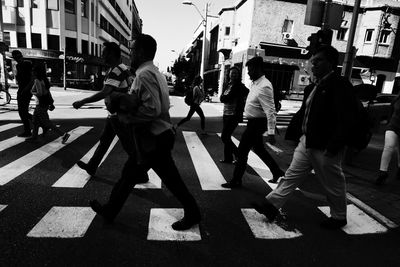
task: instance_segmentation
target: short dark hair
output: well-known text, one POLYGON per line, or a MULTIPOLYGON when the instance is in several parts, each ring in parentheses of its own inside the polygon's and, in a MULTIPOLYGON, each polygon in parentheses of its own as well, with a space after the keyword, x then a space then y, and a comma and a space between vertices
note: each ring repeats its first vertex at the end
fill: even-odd
POLYGON ((314 54, 315 55, 321 52, 332 65, 335 69, 337 67, 339 59, 339 53, 337 49, 330 45, 321 45, 321 46, 317 48, 314 54))
POLYGON ((157 48, 157 43, 155 39, 151 36, 146 34, 139 34, 135 39, 135 43, 134 43, 136 48, 139 47, 143 49, 143 54, 146 59, 153 60, 155 56, 157 48))
POLYGON ((193 81, 193 85, 196 86, 201 84, 203 80, 201 76, 197 75, 194 79, 193 81))
POLYGON ((250 66, 254 66, 254 67, 262 69, 263 67, 263 58, 259 56, 255 56, 257 57, 254 57, 247 61, 246 65, 247 67, 250 66))
POLYGON ((114 55, 119 59, 121 56, 121 50, 118 44, 114 42, 104 42, 104 44, 103 44, 106 50, 114 55))
POLYGON ((22 57, 22 54, 20 50, 13 50, 12 53, 12 57, 14 58, 20 56, 22 57))
POLYGON ((235 70, 239 72, 239 75, 241 73, 240 69, 236 66, 233 66, 229 68, 229 72, 233 70, 235 70))

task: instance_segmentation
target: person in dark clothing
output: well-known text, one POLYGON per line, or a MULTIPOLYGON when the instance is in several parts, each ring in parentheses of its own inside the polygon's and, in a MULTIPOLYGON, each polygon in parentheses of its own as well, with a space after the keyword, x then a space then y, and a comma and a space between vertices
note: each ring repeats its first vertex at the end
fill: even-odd
POLYGON ((400 180, 400 151, 399 147, 400 125, 400 93, 391 104, 392 110, 392 115, 386 130, 385 135, 384 147, 381 158, 379 173, 377 178, 375 182, 376 185, 383 185, 386 181, 389 175, 388 168, 392 157, 396 149, 398 154, 397 159, 397 163, 398 169, 396 174, 396 178, 400 180))
POLYGON ((107 222, 112 222, 119 213, 137 181, 138 173, 151 168, 156 172, 164 184, 181 203, 184 210, 184 217, 171 225, 174 230, 187 230, 200 222, 201 216, 198 205, 184 183, 174 162, 171 153, 174 143, 174 133, 169 114, 170 103, 168 86, 164 76, 160 72, 153 62, 157 47, 156 41, 150 35, 140 34, 136 38, 132 48, 132 66, 136 71, 136 76, 128 94, 113 93, 111 97, 111 106, 115 106, 119 120, 115 121, 114 127, 125 151, 128 155, 128 159, 123 168, 121 177, 113 188, 107 204, 102 205, 96 199, 90 202, 91 208, 107 222))
POLYGON ((313 73, 316 80, 315 83, 305 88, 303 101, 300 113, 304 114, 301 121, 302 136, 293 156, 290 166, 276 188, 266 196, 261 203, 256 202, 251 204, 255 209, 272 221, 279 215, 279 210, 285 203, 298 186, 308 177, 313 168, 325 191, 330 209, 331 217, 321 223, 322 227, 328 229, 339 229, 347 224, 346 182, 342 169, 342 164, 345 148, 351 140, 351 128, 355 124, 356 104, 354 90, 349 80, 340 76, 334 72, 337 66, 339 54, 337 50, 331 46, 320 46, 311 59, 313 73))
POLYGON ((275 142, 276 115, 273 91, 273 87, 270 81, 265 77, 263 67, 263 59, 260 57, 254 57, 247 62, 249 78, 253 81, 250 88, 250 91, 247 97, 244 111, 245 115, 248 120, 247 126, 242 135, 238 149, 238 156, 232 179, 228 182, 221 185, 222 187, 231 188, 241 187, 242 183, 242 178, 247 166, 248 155, 251 149, 253 150, 269 168, 275 181, 285 173, 280 168, 276 162, 264 147, 263 135, 266 130, 268 134, 267 141, 273 145, 275 142))
POLYGON ((13 59, 17 61, 16 69, 17 69, 16 79, 18 84, 17 98, 18 108, 18 112, 24 127, 24 131, 17 136, 22 137, 27 137, 31 136, 31 128, 30 123, 32 120, 32 114, 29 113, 29 107, 30 101, 32 97, 31 89, 33 84, 32 75, 32 64, 30 61, 24 60, 22 53, 18 50, 13 50, 12 55, 13 59))
POLYGON ((233 156, 238 157, 238 149, 232 141, 231 137, 239 122, 243 122, 243 114, 245 102, 249 91, 244 84, 240 81, 240 70, 236 67, 232 67, 229 71, 230 80, 227 86, 222 93, 220 97, 220 102, 224 103, 223 118, 223 127, 221 137, 222 141, 224 144, 224 159, 220 160, 220 162, 225 163, 234 163, 234 159, 233 156))

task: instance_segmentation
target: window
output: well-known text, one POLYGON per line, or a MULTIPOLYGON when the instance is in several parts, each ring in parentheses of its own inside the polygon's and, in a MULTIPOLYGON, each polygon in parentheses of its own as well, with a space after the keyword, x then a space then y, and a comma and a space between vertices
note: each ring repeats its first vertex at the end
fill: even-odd
POLYGON ((76 14, 74 13, 76 13, 75 6, 75 0, 65 0, 65 11, 68 13, 76 14))
POLYGON ((17 6, 20 7, 24 7, 24 0, 18 0, 17 2, 17 6))
POLYGON ((367 29, 366 31, 365 38, 364 42, 366 43, 370 43, 372 42, 372 38, 374 30, 375 29, 367 29))
POLYGON ((87 55, 88 53, 88 48, 89 44, 88 41, 84 40, 82 40, 81 43, 82 47, 81 51, 83 52, 81 53, 87 55))
POLYGON ((391 30, 389 29, 382 29, 380 33, 379 40, 379 44, 389 44, 390 39, 389 36, 391 32, 391 30))
POLYGON ((86 18, 88 17, 87 12, 87 0, 81 0, 81 15, 82 17, 86 17, 86 18))
POLYGON ((26 35, 25 33, 17 32, 17 43, 18 47, 26 48, 26 35))
POLYGON ((89 54, 94 55, 94 44, 92 41, 91 46, 91 53, 89 54))
POLYGON ((11 46, 10 39, 10 32, 4 32, 3 35, 3 39, 5 43, 9 46, 11 46))
POLYGON ((59 10, 58 1, 51 0, 47 0, 47 8, 50 10, 59 10))
POLYGON ((100 17, 100 28, 107 31, 107 21, 101 14, 100 17))
POLYGON ((225 27, 225 36, 229 36, 230 34, 230 27, 225 27))
POLYGON ((348 28, 340 28, 337 33, 337 35, 336 39, 342 41, 346 41, 348 37, 347 32, 348 34, 348 28))
POLYGON ((48 49, 51 50, 60 50, 60 40, 59 36, 55 35, 51 35, 49 34, 47 35, 48 49))
POLYGON ((66 49, 67 53, 70 52, 77 53, 77 42, 75 38, 72 38, 66 37, 66 49))
POLYGON ((39 0, 31 0, 31 7, 34 8, 39 8, 39 0))
POLYGON ((293 29, 293 20, 285 19, 282 29, 282 32, 287 32, 292 33, 293 29))
POLYGON ((95 3, 91 2, 91 19, 93 22, 95 17, 94 10, 94 4, 95 3))
POLYGON ((36 48, 41 49, 42 47, 41 38, 41 34, 33 33, 32 32, 31 37, 32 48, 36 48))

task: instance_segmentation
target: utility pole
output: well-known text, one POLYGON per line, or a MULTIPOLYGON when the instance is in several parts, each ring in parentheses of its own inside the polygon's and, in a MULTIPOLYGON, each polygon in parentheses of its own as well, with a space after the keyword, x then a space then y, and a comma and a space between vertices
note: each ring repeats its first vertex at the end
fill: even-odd
POLYGON ((8 75, 6 61, 6 56, 5 51, 7 50, 8 52, 8 46, 4 43, 4 28, 2 12, 2 3, 0 6, 0 40, 2 43, 1 56, 2 54, 2 61, 4 76, 4 82, 5 90, 8 91, 8 75))
POLYGON ((342 76, 346 77, 350 79, 352 71, 353 63, 356 53, 356 48, 353 46, 355 33, 357 24, 360 5, 361 0, 355 0, 353 11, 353 14, 350 29, 349 36, 349 40, 348 40, 346 52, 343 64, 342 72, 342 76))
POLYGON ((207 25, 208 7, 208 2, 206 2, 205 7, 205 15, 203 20, 204 26, 203 38, 202 51, 202 59, 200 69, 200 74, 203 80, 204 80, 205 63, 206 59, 206 47, 207 39, 206 41, 207 31, 207 25))

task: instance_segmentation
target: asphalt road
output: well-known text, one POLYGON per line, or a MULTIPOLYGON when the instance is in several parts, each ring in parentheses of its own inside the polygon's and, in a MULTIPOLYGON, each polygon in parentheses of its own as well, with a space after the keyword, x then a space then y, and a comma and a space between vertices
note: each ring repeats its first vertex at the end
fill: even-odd
MULTIPOLYGON (((60 101, 58 114, 54 120, 61 128, 72 132, 72 137, 66 145, 61 145, 55 134, 41 139, 36 143, 28 143, 14 138, 21 130, 21 126, 9 124, 16 123, 14 110, 0 115, 0 217, 0 266, 400 266, 399 228, 392 229, 377 221, 354 205, 349 206, 349 217, 352 223, 345 230, 329 231, 320 228, 319 223, 327 217, 319 208, 327 204, 319 198, 306 196, 300 191, 296 191, 283 210, 286 218, 275 223, 268 223, 252 211, 249 204, 252 200, 260 198, 270 191, 273 185, 265 182, 270 176, 269 170, 252 154, 249 158, 249 166, 244 178, 244 187, 236 190, 224 190, 219 187, 221 179, 230 180, 234 166, 218 163, 222 156, 222 144, 218 135, 221 125, 220 108, 207 103, 203 105, 206 113, 208 135, 197 134, 200 125, 197 116, 179 129, 173 154, 178 168, 185 182, 201 207, 203 219, 199 227, 183 233, 177 233, 170 228, 170 221, 180 217, 181 206, 156 178, 151 175, 151 183, 144 188, 135 188, 113 225, 107 225, 88 208, 88 200, 96 198, 102 202, 106 201, 113 186, 118 179, 126 156, 118 141, 100 166, 95 177, 89 178, 75 170, 74 164, 89 152, 97 142, 102 128, 104 111, 99 103, 99 109, 83 110, 78 113, 65 104, 81 96, 80 92, 77 96, 60 101), (85 113, 91 112, 99 114, 86 119, 85 113)), ((172 100, 174 123, 188 111, 181 100, 172 100)), ((244 127, 240 126, 235 133, 235 138, 239 139, 244 127)), ((286 169, 287 163, 280 160, 279 165, 286 169)), ((280 157, 272 153, 279 162, 280 157)))

